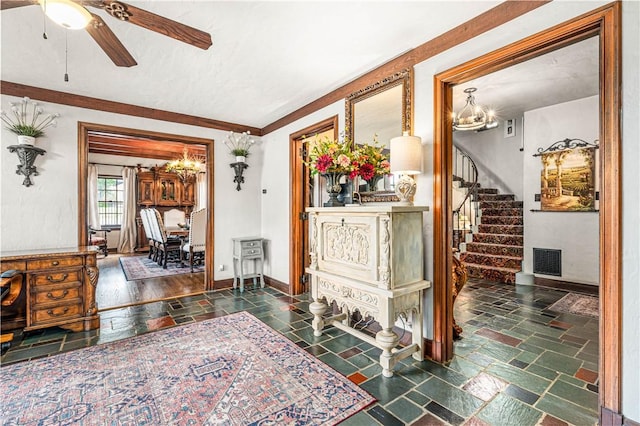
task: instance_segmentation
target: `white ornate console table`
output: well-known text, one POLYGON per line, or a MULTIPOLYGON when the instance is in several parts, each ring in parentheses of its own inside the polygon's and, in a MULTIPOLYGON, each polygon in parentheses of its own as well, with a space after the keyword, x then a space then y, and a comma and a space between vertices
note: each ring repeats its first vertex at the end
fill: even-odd
POLYGON ((331 324, 381 349, 380 363, 385 377, 392 377, 394 365, 399 361, 412 355, 416 360, 422 360, 424 355, 423 332, 423 290, 429 287, 430 283, 424 280, 423 267, 424 258, 423 241, 423 212, 428 211, 428 207, 412 206, 379 205, 378 206, 318 208, 309 208, 310 244, 311 265, 305 271, 310 274, 313 302, 309 307, 314 316, 312 324, 315 336, 320 336, 325 325, 331 324), (364 317, 370 317, 377 321, 383 329, 374 338, 349 326, 350 315, 357 310, 364 317), (392 329, 398 317, 412 320, 412 344, 401 349, 397 348, 399 337, 392 329), (342 312, 327 318, 323 317, 330 304, 335 301, 342 312))

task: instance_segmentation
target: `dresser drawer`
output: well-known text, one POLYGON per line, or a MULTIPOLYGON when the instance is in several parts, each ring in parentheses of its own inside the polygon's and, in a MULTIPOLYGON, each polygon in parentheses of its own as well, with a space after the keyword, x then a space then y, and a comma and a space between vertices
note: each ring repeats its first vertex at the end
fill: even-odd
POLYGON ((83 266, 83 258, 79 256, 74 256, 72 257, 64 257, 44 259, 33 260, 27 261, 27 270, 36 270, 57 268, 61 268, 73 266, 83 266))
POLYGON ((52 286, 49 288, 42 287, 35 293, 31 297, 31 303, 34 305, 39 305, 69 301, 75 299, 78 301, 81 300, 81 283, 76 283, 75 285, 69 286, 52 286))
POLYGON ((82 316, 82 304, 72 304, 70 305, 62 305, 48 308, 36 309, 31 310, 32 325, 35 326, 45 322, 57 322, 82 316))
POLYGON ((254 241, 245 241, 241 242, 241 246, 243 250, 249 248, 261 248, 261 242, 260 240, 256 240, 254 241))
POLYGON ((258 247, 254 248, 243 248, 242 251, 242 257, 246 259, 252 258, 253 257, 257 257, 261 256, 262 252, 262 248, 261 247, 258 247))
POLYGON ((83 269, 67 269, 67 270, 53 271, 38 273, 32 273, 29 275, 29 279, 32 286, 40 287, 46 285, 70 283, 78 282, 82 282, 83 269))

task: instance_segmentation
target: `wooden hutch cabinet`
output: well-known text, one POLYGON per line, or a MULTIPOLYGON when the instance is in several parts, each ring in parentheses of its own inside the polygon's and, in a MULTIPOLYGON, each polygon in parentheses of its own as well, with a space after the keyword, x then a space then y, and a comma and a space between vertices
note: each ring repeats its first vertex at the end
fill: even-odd
POLYGON ((142 171, 139 167, 137 175, 137 196, 138 212, 136 217, 137 229, 137 250, 146 250, 148 247, 148 243, 140 217, 139 211, 143 208, 155 208, 162 214, 168 210, 176 208, 184 211, 187 218, 192 210, 195 203, 195 181, 191 180, 184 184, 177 174, 164 171, 164 167, 153 167, 148 171, 142 171))

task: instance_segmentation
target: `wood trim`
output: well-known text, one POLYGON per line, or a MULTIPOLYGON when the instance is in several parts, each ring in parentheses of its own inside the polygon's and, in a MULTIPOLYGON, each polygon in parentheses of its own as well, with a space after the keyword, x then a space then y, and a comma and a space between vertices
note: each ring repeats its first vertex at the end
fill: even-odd
POLYGON ((303 242, 307 237, 303 227, 307 226, 307 222, 299 219, 300 215, 308 205, 304 199, 304 187, 306 176, 304 173, 305 168, 298 154, 298 149, 301 148, 301 140, 304 135, 311 135, 329 130, 334 128, 334 138, 338 139, 338 114, 291 134, 289 138, 289 153, 290 161, 289 170, 291 171, 290 216, 290 226, 291 232, 289 252, 290 256, 289 260, 290 268, 289 287, 287 292, 292 295, 297 295, 304 291, 303 285, 299 282, 299 278, 304 274, 304 260, 301 255, 303 248, 303 242))
POLYGON ((534 285, 536 286, 552 288, 557 289, 561 289, 566 291, 570 291, 578 293, 588 294, 598 296, 599 294, 599 286, 565 281, 545 278, 536 276, 534 279, 534 285))
POLYGON ((268 276, 264 276, 265 283, 266 285, 274 288, 286 294, 287 294, 291 295, 290 290, 290 286, 280 281, 275 279, 268 276))
POLYGON ((232 289, 233 287, 233 280, 234 279, 230 278, 228 279, 218 280, 214 280, 212 288, 207 291, 219 290, 228 289, 232 289))
MULTIPOLYGON (((434 340, 442 338, 443 349, 436 356, 438 361, 447 361, 438 355, 448 354, 449 337, 447 333, 451 326, 449 322, 450 286, 445 284, 445 291, 438 291, 438 281, 447 282, 450 268, 450 249, 442 242, 449 241, 451 229, 450 221, 451 209, 447 202, 452 186, 450 170, 447 166, 450 155, 451 135, 450 111, 453 86, 597 34, 600 38, 600 142, 602 190, 600 196, 600 322, 599 370, 600 374, 599 399, 602 413, 619 413, 621 406, 621 337, 622 245, 621 222, 622 217, 621 166, 621 136, 620 132, 621 88, 621 2, 614 2, 451 69, 435 76, 434 189, 434 267, 436 283, 434 290, 434 328, 434 340)), ((601 424, 608 420, 601 417, 601 424)))
MULTIPOLYGON (((630 419, 623 417, 623 423, 621 423, 625 426, 640 426, 640 423, 634 421, 630 419)), ((604 425, 604 423, 600 423, 603 425, 604 425)))
POLYGON ((18 83, 0 81, 0 93, 7 95, 20 97, 27 96, 42 101, 87 109, 152 119, 221 130, 239 132, 249 131, 255 135, 260 136, 262 131, 258 128, 241 124, 232 123, 184 114, 112 101, 30 86, 18 83))
POLYGON ((604 426, 623 426, 623 417, 621 414, 612 411, 603 407, 600 407, 600 418, 599 425, 604 426))
POLYGON ((406 68, 411 68, 415 65, 490 30, 531 11, 551 1, 552 0, 542 0, 538 1, 506 1, 466 22, 372 70, 352 81, 316 100, 264 127, 261 134, 266 135, 333 103, 345 98, 351 93, 368 86, 406 68))
POLYGON ((78 122, 78 182, 78 216, 77 220, 78 226, 78 244, 83 246, 88 239, 87 230, 87 182, 88 144, 89 132, 97 132, 112 133, 134 137, 142 137, 157 140, 159 144, 163 141, 172 141, 187 144, 197 144, 206 146, 207 157, 205 165, 207 174, 208 196, 208 211, 205 266, 204 275, 204 291, 214 290, 215 285, 214 278, 214 243, 215 239, 214 214, 214 140, 196 137, 185 136, 106 125, 82 122, 78 122))

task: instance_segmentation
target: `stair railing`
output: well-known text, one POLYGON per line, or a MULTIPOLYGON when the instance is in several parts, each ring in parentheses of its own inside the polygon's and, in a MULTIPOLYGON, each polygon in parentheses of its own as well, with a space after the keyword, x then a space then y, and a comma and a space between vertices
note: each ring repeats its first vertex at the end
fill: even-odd
POLYGON ((452 247, 458 249, 464 241, 466 233, 471 233, 477 223, 477 211, 473 207, 471 203, 476 200, 479 188, 478 179, 478 171, 475 163, 466 151, 454 144, 453 151, 453 169, 452 173, 455 180, 461 181, 461 187, 466 188, 467 190, 463 200, 456 205, 452 206, 453 220, 453 236, 452 247))

